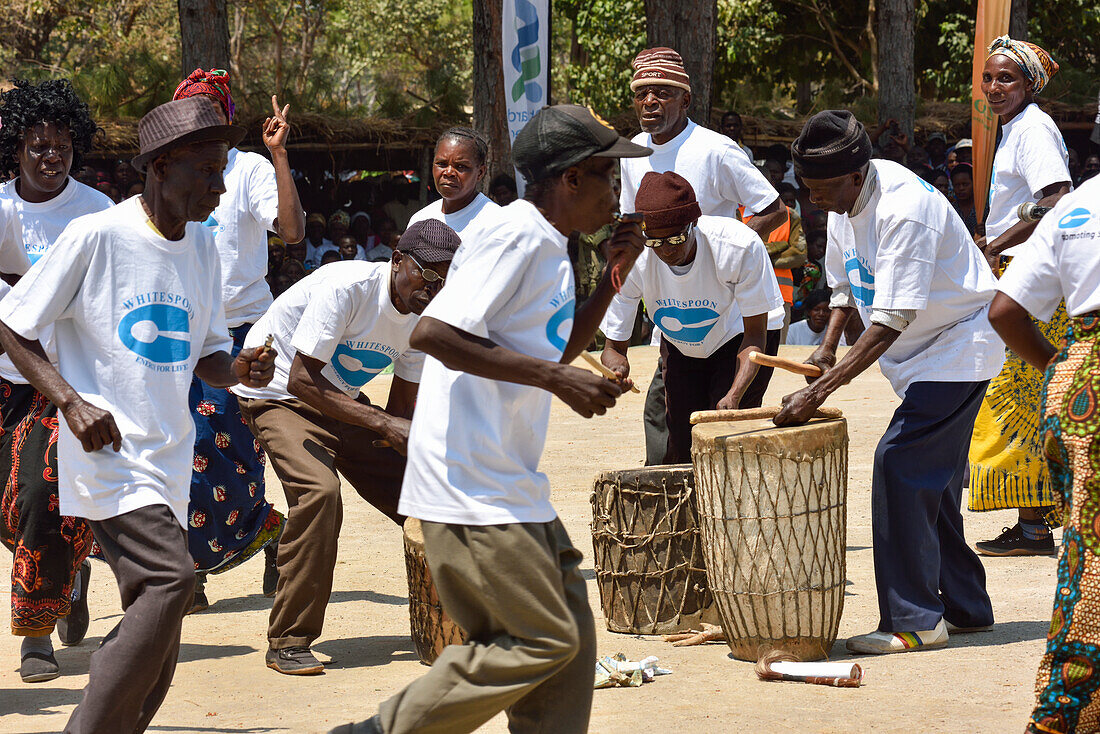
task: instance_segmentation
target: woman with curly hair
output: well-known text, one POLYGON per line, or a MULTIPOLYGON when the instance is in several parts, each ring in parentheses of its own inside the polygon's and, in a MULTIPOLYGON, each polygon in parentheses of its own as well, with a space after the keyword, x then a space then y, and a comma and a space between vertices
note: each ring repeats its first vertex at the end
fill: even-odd
MULTIPOLYGON (((4 487, 0 507, 0 540, 13 551, 11 625, 13 634, 22 637, 20 675, 26 683, 53 679, 60 675, 50 636, 56 626, 62 645, 76 645, 83 639, 88 627, 87 591, 91 565, 85 561, 92 544, 92 532, 84 520, 59 514, 57 492, 57 408, 27 382, 5 354, 0 359, 0 476, 4 487)), ((18 221, 14 243, 3 242, 0 252, 21 243, 31 264, 45 254, 72 219, 109 208, 114 203, 104 194, 69 177, 72 169, 79 170, 84 155, 90 150, 97 127, 88 110, 67 80, 50 80, 37 84, 15 79, 13 88, 0 95, 0 173, 9 180, 0 187, 0 207, 10 210, 18 221)), ((47 356, 56 361, 50 333, 42 336, 47 356)))

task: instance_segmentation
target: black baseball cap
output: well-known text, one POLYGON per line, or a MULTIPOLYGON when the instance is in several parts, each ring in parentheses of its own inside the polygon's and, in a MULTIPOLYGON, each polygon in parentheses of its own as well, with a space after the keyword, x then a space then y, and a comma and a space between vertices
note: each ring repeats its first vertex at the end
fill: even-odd
POLYGON ((612 126, 600 118, 588 107, 570 104, 562 104, 542 108, 524 127, 515 138, 512 148, 514 164, 529 184, 560 173, 590 157, 623 158, 650 156, 653 152, 650 148, 633 143, 619 135, 612 126))

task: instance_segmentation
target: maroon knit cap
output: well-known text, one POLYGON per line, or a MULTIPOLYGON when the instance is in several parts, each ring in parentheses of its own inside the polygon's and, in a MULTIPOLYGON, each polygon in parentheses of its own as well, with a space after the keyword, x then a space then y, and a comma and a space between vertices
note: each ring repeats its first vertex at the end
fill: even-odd
POLYGON ((638 87, 646 85, 659 85, 676 87, 690 92, 690 79, 684 68, 682 57, 673 49, 666 47, 656 47, 641 51, 632 62, 632 67, 635 71, 630 86, 632 91, 636 91, 638 87))
POLYGON ((672 171, 661 173, 651 171, 645 174, 642 179, 635 197, 635 209, 644 215, 646 230, 678 227, 684 227, 698 219, 702 215, 692 185, 680 175, 672 171))

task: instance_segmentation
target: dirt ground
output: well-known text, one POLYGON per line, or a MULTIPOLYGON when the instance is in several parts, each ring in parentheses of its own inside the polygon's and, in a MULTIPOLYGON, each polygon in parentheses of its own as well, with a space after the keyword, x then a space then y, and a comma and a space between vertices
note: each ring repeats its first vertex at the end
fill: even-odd
MULTIPOLYGON (((555 504, 576 545, 585 552, 590 601, 596 615, 601 655, 622 651, 632 659, 656 654, 673 673, 641 688, 595 691, 591 731, 611 734, 642 728, 649 731, 948 732, 1022 732, 1033 703, 1033 682, 1050 615, 1055 573, 1055 559, 987 559, 985 563, 998 624, 991 632, 953 637, 948 649, 859 660, 866 672, 864 688, 839 689, 794 683, 766 683, 756 680, 751 664, 733 660, 724 644, 676 649, 658 639, 607 633, 592 572, 589 497, 596 472, 642 465, 644 454, 641 421, 644 390, 656 359, 656 349, 645 347, 630 352, 643 395, 628 395, 608 415, 586 422, 555 400, 542 468, 552 481, 555 504)), ((171 732, 323 732, 336 725, 372 714, 380 702, 427 670, 417 662, 410 639, 401 532, 348 488, 340 559, 324 632, 313 648, 327 663, 325 675, 305 678, 280 675, 264 667, 265 629, 271 601, 261 596, 262 561, 258 558, 207 583, 210 610, 185 619, 180 660, 172 687, 150 730, 171 732)), ((833 658, 849 659, 842 640, 875 628, 878 619, 870 543, 870 479, 874 448, 898 402, 884 378, 874 369, 840 391, 829 403, 846 413, 851 442, 848 502, 847 572, 850 582, 833 658)), ((18 677, 18 637, 0 636, 0 733, 60 731, 81 695, 94 649, 120 616, 117 590, 107 565, 96 562, 91 579, 91 628, 82 645, 58 651, 63 676, 47 683, 24 685, 18 677)), ((995 536, 1012 519, 1008 513, 964 513, 970 542, 995 536)), ((797 388, 802 378, 777 373, 766 404, 797 388)), ((10 557, 5 554, 0 564, 0 589, 7 600, 10 557)), ((278 482, 268 469, 268 496, 285 508, 278 482)), ((506 732, 505 718, 497 717, 481 731, 506 732)), ((389 378, 370 383, 372 397, 385 394, 389 378)), ((801 359, 808 348, 784 348, 785 355, 801 359)), ((9 611, 5 600, 0 625, 7 628, 9 611)))

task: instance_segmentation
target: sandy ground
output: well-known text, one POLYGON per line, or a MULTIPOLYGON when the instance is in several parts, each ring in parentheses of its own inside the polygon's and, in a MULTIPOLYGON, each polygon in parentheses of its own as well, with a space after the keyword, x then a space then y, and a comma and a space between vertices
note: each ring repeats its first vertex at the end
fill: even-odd
MULTIPOLYGON (((675 673, 640 688, 595 691, 591 731, 608 733, 634 730, 692 732, 721 731, 878 732, 1010 732, 1023 730, 1033 702, 1033 681, 1050 614, 1055 572, 1055 559, 987 559, 986 568, 998 624, 991 632, 953 637, 948 649, 859 660, 866 670, 865 686, 857 690, 756 681, 751 664, 732 660, 725 644, 676 649, 658 639, 607 633, 592 573, 589 494, 597 471, 640 466, 643 458, 641 415, 644 395, 628 395, 606 416, 586 422, 555 400, 542 469, 550 476, 556 506, 575 543, 585 552, 590 601, 596 615, 601 655, 623 651, 633 660, 654 653, 675 673)), ((316 732, 373 713, 379 703, 426 670, 416 660, 410 639, 401 535, 397 529, 347 487, 342 548, 324 634, 313 649, 328 663, 325 675, 306 678, 283 676, 264 667, 265 631, 270 602, 260 594, 262 563, 258 558, 207 583, 211 609, 185 620, 180 660, 173 685, 150 730, 172 732, 316 732)), ((848 659, 842 639, 875 628, 878 619, 870 543, 870 475, 874 448, 899 400, 875 369, 836 394, 829 404, 845 411, 851 438, 847 544, 848 592, 834 658, 848 659)), ((18 680, 18 637, 0 637, 0 733, 60 731, 81 696, 93 650, 120 617, 117 588, 106 564, 95 563, 91 583, 92 623, 82 645, 58 651, 63 676, 51 682, 28 685, 18 680)), ((964 514, 970 541, 991 537, 1012 520, 1008 513, 964 514)), ((633 349, 631 356, 644 391, 656 359, 654 348, 633 349)), ((797 387, 801 378, 777 373, 765 403, 774 403, 797 387)), ((7 599, 10 556, 0 561, 0 589, 7 599)), ((268 470, 268 496, 284 507, 278 482, 268 470)), ((482 727, 484 732, 506 732, 503 716, 482 727)), ((388 379, 370 383, 372 397, 384 395, 388 379)), ((807 348, 784 348, 786 356, 801 357, 807 348)), ((5 602, 0 624, 7 628, 9 611, 5 602)))

